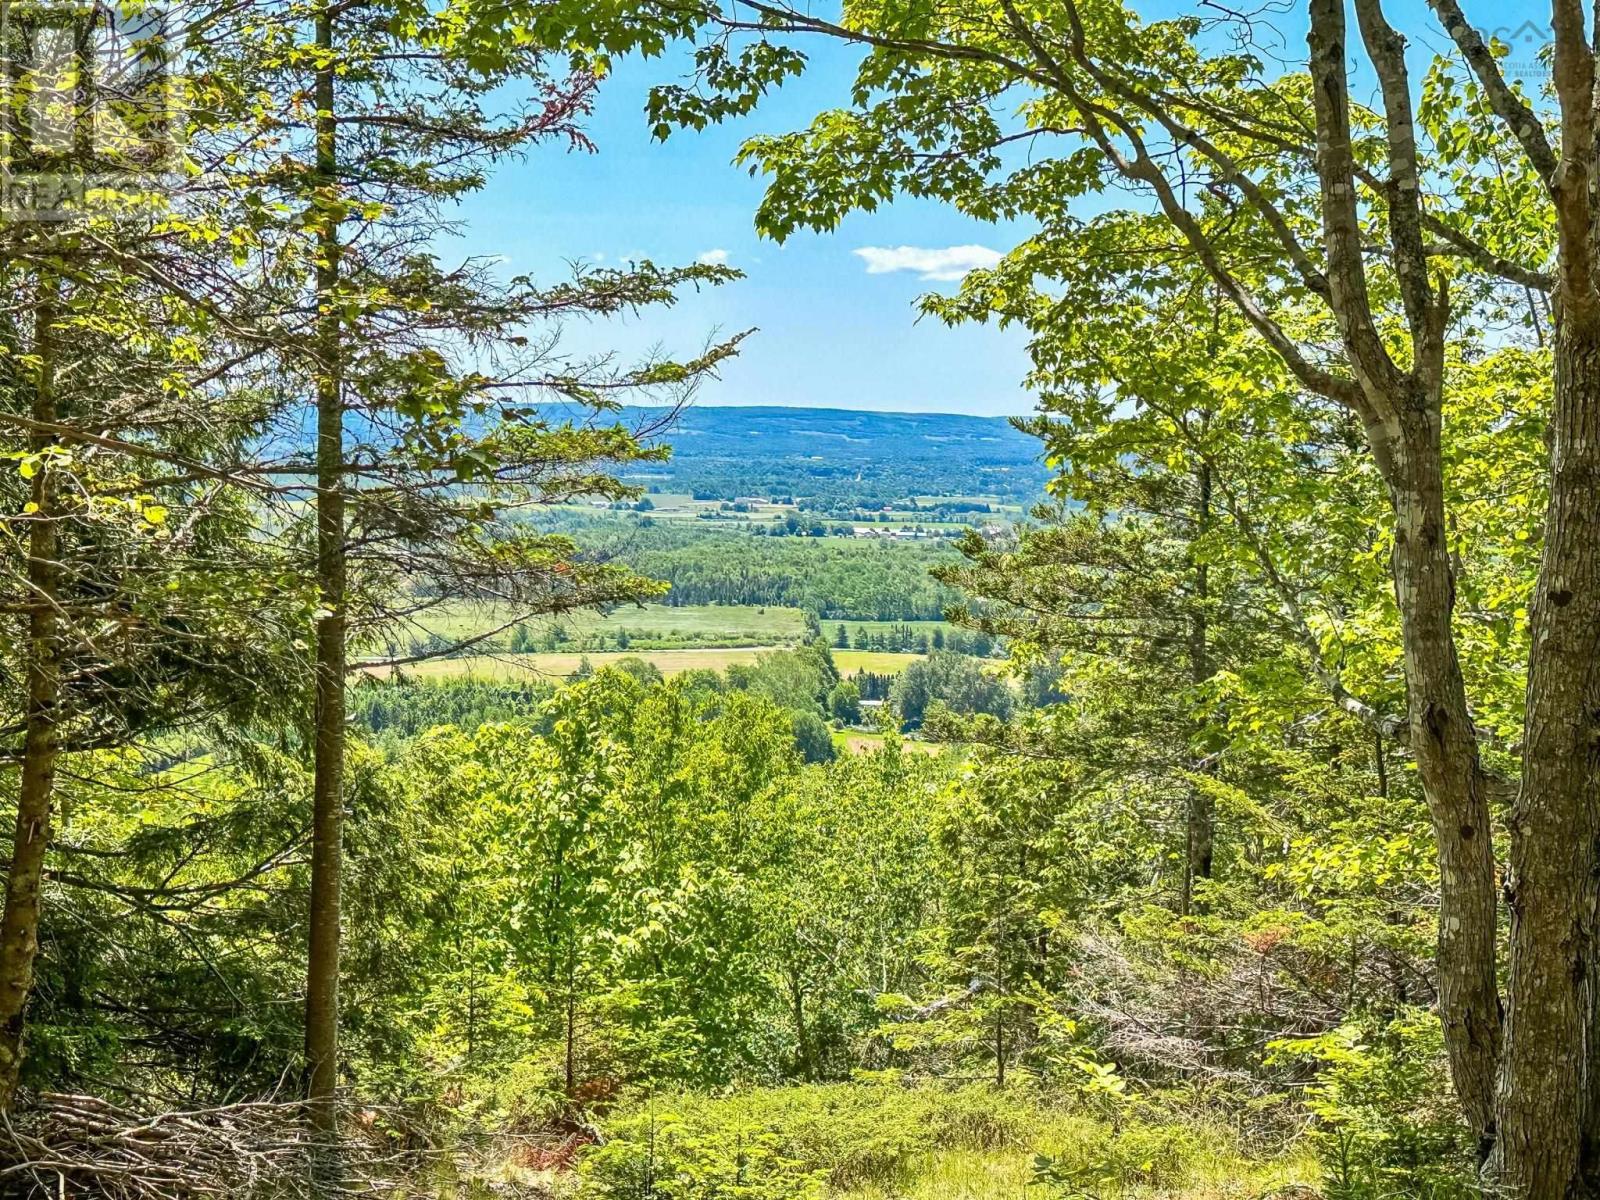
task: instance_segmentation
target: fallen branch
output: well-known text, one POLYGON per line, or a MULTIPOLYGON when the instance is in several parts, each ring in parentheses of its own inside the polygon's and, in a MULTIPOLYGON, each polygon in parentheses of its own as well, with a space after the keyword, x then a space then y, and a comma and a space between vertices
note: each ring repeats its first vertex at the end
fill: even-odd
POLYGON ((0 1121, 0 1196, 91 1196, 114 1200, 199 1200, 210 1197, 268 1196, 287 1199, 331 1195, 367 1196, 392 1192, 419 1164, 425 1152, 395 1150, 371 1128, 371 1118, 344 1122, 350 1131, 337 1150, 337 1171, 329 1172, 330 1153, 313 1142, 303 1103, 266 1100, 196 1110, 143 1114, 95 1096, 45 1093, 0 1121))

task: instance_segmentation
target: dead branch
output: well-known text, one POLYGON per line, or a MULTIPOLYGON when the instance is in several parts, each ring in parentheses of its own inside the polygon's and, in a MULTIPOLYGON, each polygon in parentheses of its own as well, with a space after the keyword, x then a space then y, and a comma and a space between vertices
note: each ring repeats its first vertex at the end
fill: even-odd
POLYGON ((396 1147, 379 1133, 371 1110, 350 1115, 338 1154, 340 1184, 330 1187, 325 1169, 313 1184, 313 1167, 318 1155, 302 1103, 266 1100, 195 1110, 144 1114, 95 1096, 45 1093, 0 1121, 0 1196, 89 1196, 117 1200, 197 1200, 204 1197, 269 1197, 288 1199, 333 1193, 355 1197, 391 1194, 418 1168, 426 1152, 396 1147))

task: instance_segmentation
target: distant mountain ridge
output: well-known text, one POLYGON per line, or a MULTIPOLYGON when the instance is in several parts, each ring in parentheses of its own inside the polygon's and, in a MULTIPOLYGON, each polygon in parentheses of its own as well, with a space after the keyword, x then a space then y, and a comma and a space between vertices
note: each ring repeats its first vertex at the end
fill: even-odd
MULTIPOLYGON (((993 495, 1016 500, 1036 497, 1047 478, 1039 441, 1014 429, 1005 418, 949 414, 885 412, 819 408, 690 406, 658 440, 673 446, 673 461, 646 474, 663 490, 721 496, 781 494, 861 503, 888 502, 909 495, 993 495)), ((625 425, 647 424, 662 411, 633 407, 620 416, 625 425)))

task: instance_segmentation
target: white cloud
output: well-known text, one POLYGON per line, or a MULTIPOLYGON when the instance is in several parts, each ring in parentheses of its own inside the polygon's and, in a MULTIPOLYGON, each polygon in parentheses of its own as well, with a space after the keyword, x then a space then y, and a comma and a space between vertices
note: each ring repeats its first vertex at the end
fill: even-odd
POLYGON ((721 248, 715 248, 704 252, 697 256, 696 262, 703 265, 726 265, 729 258, 729 251, 721 248))
POLYGON ((866 262, 868 274, 881 274, 902 271, 916 272, 923 281, 957 281, 972 269, 994 267, 1003 257, 1000 252, 981 245, 969 244, 939 248, 907 246, 889 247, 860 247, 852 252, 866 262))

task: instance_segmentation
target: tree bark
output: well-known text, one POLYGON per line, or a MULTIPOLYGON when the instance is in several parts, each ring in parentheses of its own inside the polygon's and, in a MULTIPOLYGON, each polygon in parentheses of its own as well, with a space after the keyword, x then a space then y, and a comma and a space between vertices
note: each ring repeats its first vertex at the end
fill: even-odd
POLYGON ((340 238, 331 11, 325 2, 317 12, 315 38, 321 57, 315 74, 317 215, 319 221, 316 289, 318 312, 316 381, 317 423, 317 545, 316 568, 320 607, 316 628, 312 858, 305 1030, 307 1092, 314 1129, 330 1143, 337 1137, 341 847, 346 696, 346 544, 342 374, 343 345, 338 299, 340 238))
POLYGON ((569 1100, 573 1098, 576 1090, 576 1012, 575 957, 569 944, 569 954, 567 966, 564 1024, 564 1070, 565 1094, 569 1100))
POLYGON ((1582 1158, 1592 1171, 1594 1150, 1583 1146, 1583 1131, 1600 1121, 1585 1096, 1596 1089, 1594 1050, 1585 1051, 1595 943, 1597 754, 1600 750, 1600 462, 1600 322, 1564 313, 1557 329, 1549 500, 1540 569, 1531 609, 1531 644, 1524 732, 1522 787, 1512 810, 1507 890, 1511 919, 1506 1046, 1499 1095, 1500 1146, 1499 1181, 1511 1194, 1536 1200, 1566 1197, 1582 1158))
MULTIPOLYGON (((41 460, 32 479, 27 578, 34 603, 29 618, 24 742, 13 848, 6 885, 4 912, 0 920, 0 1109, 9 1108, 15 1096, 24 1053, 25 1008, 32 989, 38 945, 40 898, 46 852, 50 838, 55 768, 60 749, 60 639, 57 610, 60 585, 60 550, 53 464, 41 460)), ((56 283, 48 281, 36 310, 35 350, 41 362, 30 414, 42 427, 56 424, 56 283)), ((30 449, 37 454, 48 452, 56 443, 55 435, 40 433, 30 438, 30 449)))
MULTIPOLYGON (((1203 787, 1191 785, 1187 806, 1185 869, 1179 915, 1188 915, 1194 908, 1195 881, 1212 877, 1215 842, 1215 800, 1203 787)), ((1209 600, 1209 572, 1207 564, 1202 561, 1193 564, 1193 594, 1189 620, 1188 651, 1190 682, 1197 689, 1212 676, 1207 605, 1209 600)), ((1196 473, 1197 494, 1195 539, 1202 537, 1210 525, 1212 493, 1211 467, 1203 462, 1196 473)))
POLYGON ((805 1021, 803 988, 798 970, 791 970, 788 975, 792 1012, 796 1032, 797 1048, 797 1069, 802 1079, 813 1080, 816 1074, 809 1034, 805 1021))
POLYGON ((1495 1080, 1501 1045, 1501 1017, 1496 975, 1497 887, 1487 790, 1452 630, 1454 579, 1445 535, 1440 408, 1419 386, 1401 399, 1389 430, 1373 431, 1375 455, 1384 467, 1395 515, 1394 586, 1401 622, 1411 744, 1434 826, 1441 885, 1438 943, 1439 1005, 1453 1082, 1483 1154, 1496 1139, 1495 1080))

